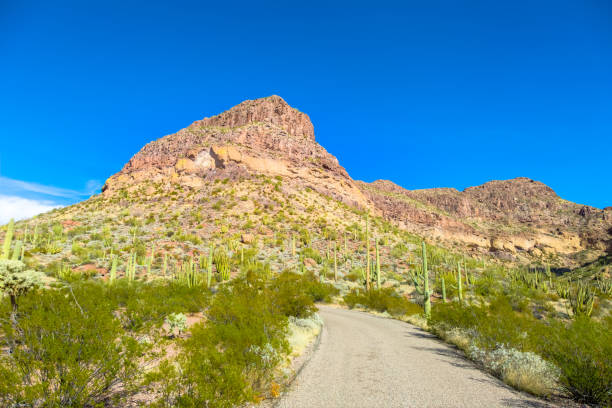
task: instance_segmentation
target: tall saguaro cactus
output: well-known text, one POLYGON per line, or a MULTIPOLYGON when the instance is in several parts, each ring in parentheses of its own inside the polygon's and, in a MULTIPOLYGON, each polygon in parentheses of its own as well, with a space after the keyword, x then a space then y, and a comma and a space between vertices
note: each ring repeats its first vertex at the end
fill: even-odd
POLYGON ((377 285, 377 289, 381 290, 381 272, 380 265, 379 248, 378 239, 376 239, 376 247, 375 251, 376 257, 376 265, 377 285))
POLYGON ((335 242, 334 244, 334 281, 338 280, 337 279, 337 246, 335 242))
POLYGON ((460 264, 461 263, 457 262, 457 281, 458 297, 460 302, 464 301, 463 300, 462 287, 462 276, 460 264))
POLYGON ((7 231, 5 235, 2 254, 0 259, 9 259, 12 240, 14 233, 14 219, 11 218, 11 219, 7 227, 7 231))
POLYGON ((370 250, 369 227, 369 213, 367 213, 366 216, 366 283, 365 281, 366 290, 369 291, 370 289, 371 272, 370 269, 370 250))
POLYGON ((444 303, 446 303, 446 292, 445 279, 443 275, 441 278, 441 284, 442 298, 444 303))
POLYGON ((429 289, 429 278, 427 264, 427 260, 426 245, 424 241, 422 241, 422 254, 423 276, 423 286, 424 306, 424 310, 426 318, 429 318, 431 315, 431 292, 429 289))

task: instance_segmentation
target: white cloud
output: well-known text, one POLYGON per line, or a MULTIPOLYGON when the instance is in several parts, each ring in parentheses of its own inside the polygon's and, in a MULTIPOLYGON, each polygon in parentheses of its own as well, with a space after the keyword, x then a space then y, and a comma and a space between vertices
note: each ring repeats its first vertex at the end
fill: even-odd
POLYGON ((61 207, 61 205, 45 200, 40 200, 30 199, 14 196, 10 196, 0 195, 0 225, 6 224, 12 217, 16 220, 28 218, 32 217, 41 213, 49 211, 55 208, 61 207))
MULTIPOLYGON (((51 186, 47 186, 36 183, 23 181, 0 176, 0 187, 7 190, 33 192, 56 197, 71 198, 76 198, 92 194, 89 192, 81 192, 73 190, 60 188, 51 186)), ((87 186, 90 190, 90 185, 91 181, 89 181, 87 186)))

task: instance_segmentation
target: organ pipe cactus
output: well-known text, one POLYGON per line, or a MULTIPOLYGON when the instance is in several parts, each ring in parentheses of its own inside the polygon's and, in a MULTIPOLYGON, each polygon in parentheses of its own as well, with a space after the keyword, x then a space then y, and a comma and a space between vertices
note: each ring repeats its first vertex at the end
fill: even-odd
POLYGON ((11 218, 11 219, 7 227, 7 230, 4 238, 3 249, 0 260, 1 259, 9 259, 12 240, 14 233, 14 219, 11 218))
POLYGON ((220 274, 223 281, 229 280, 230 276, 230 260, 227 254, 224 249, 220 249, 215 251, 213 255, 213 261, 217 270, 220 274))
POLYGON ((558 296, 564 299, 568 299, 570 295, 570 288, 569 284, 561 282, 557 282, 555 285, 555 290, 558 296))
POLYGON ((590 317, 593 309, 594 303, 594 295, 591 289, 587 285, 583 284, 579 284, 575 290, 574 294, 569 298, 570 303, 574 316, 585 316, 590 317))

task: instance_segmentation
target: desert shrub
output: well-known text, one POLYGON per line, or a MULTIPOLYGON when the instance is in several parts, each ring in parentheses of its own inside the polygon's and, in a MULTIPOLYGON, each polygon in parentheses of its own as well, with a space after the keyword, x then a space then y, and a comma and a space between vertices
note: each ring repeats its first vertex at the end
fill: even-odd
POLYGON ((269 283, 269 288, 272 302, 281 314, 288 316, 293 316, 301 318, 307 317, 313 314, 317 310, 313 302, 329 300, 331 296, 337 293, 337 289, 330 285, 319 282, 312 273, 298 274, 288 271, 284 271, 269 283))
POLYGON ((547 323, 536 319, 529 313, 524 313, 517 309, 512 298, 500 296, 491 300, 488 305, 466 305, 462 306, 458 303, 438 304, 433 308, 430 323, 436 333, 444 338, 450 337, 449 333, 458 328, 471 336, 470 345, 481 350, 480 354, 473 352, 473 357, 477 358, 510 384, 534 393, 545 394, 550 392, 551 384, 557 377, 562 387, 578 401, 603 405, 610 404, 612 389, 612 318, 608 317, 601 322, 585 317, 577 318, 570 324, 552 319, 547 323), (505 359, 504 352, 496 351, 503 348, 507 351, 513 349, 511 353, 534 353, 558 367, 558 371, 546 371, 531 354, 516 356, 509 360, 505 359), (546 377, 542 377, 537 381, 528 379, 544 375, 548 373, 546 377), (512 362, 511 366, 504 366, 508 361, 512 362))
POLYGON ((501 378, 505 382, 516 388, 529 392, 536 395, 548 395, 554 392, 557 388, 557 380, 559 376, 559 369, 551 363, 545 360, 537 354, 532 352, 523 352, 502 345, 491 351, 480 349, 472 345, 467 354, 474 360, 481 362, 484 366, 501 378))
POLYGON ((182 313, 172 313, 166 317, 165 322, 169 327, 170 334, 173 335, 176 329, 179 335, 186 329, 187 317, 182 313))
POLYGON ((105 296, 114 303, 114 307, 122 309, 119 315, 124 328, 131 331, 147 331, 151 328, 161 326, 168 315, 172 313, 193 313, 201 311, 209 304, 211 294, 200 286, 194 286, 190 287, 179 283, 161 282, 146 283, 134 281, 119 280, 106 289, 105 296))
POLYGON ((134 391, 138 372, 136 362, 142 355, 145 348, 124 332, 118 319, 114 316, 111 302, 105 298, 99 285, 78 285, 69 292, 65 290, 40 290, 22 297, 16 323, 11 325, 9 317, 10 307, 6 300, 2 302, 0 317, 4 346, 9 353, 3 352, 0 357, 0 400, 3 406, 66 407, 100 406, 106 402, 120 399, 134 391), (116 388, 122 388, 118 394, 116 388))
POLYGON ((612 317, 608 316, 602 323, 586 317, 576 318, 569 326, 561 322, 555 322, 546 336, 541 339, 541 353, 552 360, 561 370, 560 382, 564 389, 579 401, 604 406, 612 405, 612 317))
POLYGON ((194 325, 191 330, 191 337, 181 343, 181 351, 177 359, 180 370, 167 362, 161 364, 159 370, 148 378, 162 396, 156 405, 160 406, 193 407, 197 406, 218 407, 233 407, 245 401, 253 400, 263 392, 263 387, 271 377, 273 369, 290 350, 285 338, 287 333, 288 321, 287 317, 280 313, 272 301, 264 279, 252 275, 237 279, 222 287, 215 297, 207 314, 208 322, 194 325))
POLYGON ((301 253, 302 257, 306 258, 310 258, 317 262, 319 264, 321 263, 323 258, 322 257, 318 251, 314 249, 309 247, 306 247, 301 250, 301 253))
POLYGON ((353 268, 349 273, 345 275, 344 279, 353 282, 355 282, 362 279, 362 278, 365 274, 363 270, 363 268, 353 268))
POLYGON ((541 332, 544 326, 529 314, 519 313, 514 310, 510 301, 507 297, 501 296, 491 300, 490 305, 467 305, 463 306, 457 302, 453 302, 445 304, 438 304, 433 308, 430 323, 435 330, 447 330, 454 327, 473 330, 477 335, 475 341, 477 346, 486 350, 492 350, 501 344, 506 344, 520 351, 533 351, 538 349, 534 341, 537 336, 529 335, 541 332))
POLYGON ((392 288, 384 288, 380 289, 373 289, 369 291, 354 289, 344 296, 344 302, 351 308, 358 304, 380 312, 387 312, 392 315, 399 316, 417 314, 422 312, 422 308, 418 305, 401 296, 392 288))

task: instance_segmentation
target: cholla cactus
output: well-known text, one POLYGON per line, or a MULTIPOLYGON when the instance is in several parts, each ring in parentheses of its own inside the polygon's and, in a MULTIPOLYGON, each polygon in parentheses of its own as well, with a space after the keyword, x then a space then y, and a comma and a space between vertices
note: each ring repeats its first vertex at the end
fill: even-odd
POLYGON ((24 294, 30 290, 38 287, 42 285, 44 274, 31 270, 25 270, 25 265, 22 261, 0 259, 0 291, 9 296, 13 310, 17 311, 17 303, 18 297, 24 294))
POLYGON ((178 336, 186 329, 186 324, 187 320, 186 316, 182 313, 173 313, 166 317, 165 321, 169 326, 170 333, 173 337, 175 330, 178 330, 178 336))

